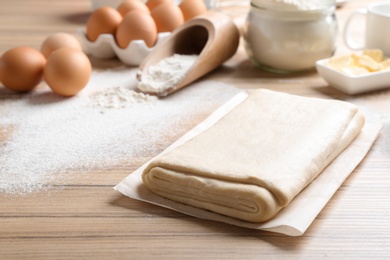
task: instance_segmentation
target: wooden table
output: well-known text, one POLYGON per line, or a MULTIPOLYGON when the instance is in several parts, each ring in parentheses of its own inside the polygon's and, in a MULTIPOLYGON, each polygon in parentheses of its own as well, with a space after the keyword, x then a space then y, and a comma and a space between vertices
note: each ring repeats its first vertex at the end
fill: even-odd
MULTIPOLYGON (((390 91, 386 90, 352 97, 344 94, 330 87, 315 73, 285 76, 272 75, 254 68, 248 61, 244 50, 241 45, 239 51, 226 65, 204 78, 221 81, 244 89, 262 87, 301 95, 334 98, 356 102, 383 117, 384 125, 381 134, 369 153, 329 202, 305 234, 300 237, 289 237, 278 234, 242 228, 198 219, 156 206, 130 199, 114 191, 112 187, 150 158, 154 156, 195 125, 206 115, 201 115, 189 122, 183 122, 181 129, 159 143, 159 151, 134 158, 123 164, 83 174, 76 174, 68 180, 57 183, 49 190, 25 196, 11 196, 0 193, 0 259, 45 259, 96 258, 119 259, 168 258, 185 259, 189 258, 216 259, 313 259, 321 258, 334 259, 390 259, 390 91)), ((50 0, 2 0, 0 11, 0 53, 18 45, 26 45, 38 48, 45 37, 52 33, 61 31, 73 33, 84 25, 91 8, 89 0, 54 1, 50 0)), ((336 10, 341 29, 348 13, 352 10, 363 7, 370 1, 355 0, 336 10)), ((338 53, 347 51, 340 39, 338 53)), ((8 137, 0 135, 0 141, 5 141, 8 137)), ((362 34, 361 28, 356 28, 356 34, 362 34)))

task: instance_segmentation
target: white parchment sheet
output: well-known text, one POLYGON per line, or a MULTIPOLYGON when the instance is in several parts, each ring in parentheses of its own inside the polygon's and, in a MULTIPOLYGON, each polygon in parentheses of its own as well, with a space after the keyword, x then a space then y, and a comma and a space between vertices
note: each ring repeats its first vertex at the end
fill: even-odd
MULTIPOLYGON (((266 222, 260 223, 252 223, 224 216, 211 212, 165 199, 149 191, 142 182, 141 177, 143 170, 149 162, 145 164, 127 177, 115 187, 116 190, 131 198, 147 202, 200 218, 218 221, 230 224, 249 228, 258 229, 285 234, 291 236, 299 236, 304 233, 322 209, 345 180, 365 156, 378 136, 383 125, 378 122, 370 122, 367 117, 366 123, 360 134, 318 177, 297 196, 293 200, 287 207, 282 210, 272 219, 266 222)), ((171 150, 197 135, 213 125, 222 117, 244 100, 248 96, 244 91, 235 96, 212 114, 205 120, 183 136, 160 154, 157 157, 171 150)))

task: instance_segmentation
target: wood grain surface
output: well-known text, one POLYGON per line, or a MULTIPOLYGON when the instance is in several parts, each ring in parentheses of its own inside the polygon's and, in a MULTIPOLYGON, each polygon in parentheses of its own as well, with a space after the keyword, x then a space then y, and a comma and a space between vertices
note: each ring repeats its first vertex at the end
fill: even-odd
MULTIPOLYGON (((194 118, 182 120, 180 127, 158 143, 156 149, 112 167, 86 172, 76 172, 65 179, 54 181, 50 189, 25 196, 0 195, 0 259, 215 259, 390 259, 390 90, 385 90, 351 97, 332 88, 314 72, 309 73, 283 76, 267 73, 252 67, 241 44, 237 54, 223 66, 202 79, 219 81, 245 89, 266 88, 302 95, 340 99, 355 102, 380 115, 385 122, 380 136, 366 157, 336 193, 305 234, 300 237, 290 237, 273 233, 236 227, 221 223, 198 219, 156 206, 130 199, 113 190, 114 186, 149 159, 156 155, 213 111, 202 112, 194 118)), ((73 33, 84 25, 91 10, 91 3, 86 0, 0 0, 0 54, 15 46, 26 45, 38 48, 45 37, 59 31, 73 33)), ((354 0, 337 10, 340 33, 346 18, 351 11, 366 6, 369 0, 354 0)), ((241 25, 247 9, 240 7, 228 10, 235 18, 241 25)), ((348 52, 340 38, 337 53, 348 52)), ((0 145, 9 138, 5 131, 0 131, 0 145)), ((354 32, 358 37, 363 34, 364 27, 355 27, 354 32)), ((92 59, 95 68, 109 65, 92 59)), ((8 97, 3 96, 0 85, 0 103, 8 97)))

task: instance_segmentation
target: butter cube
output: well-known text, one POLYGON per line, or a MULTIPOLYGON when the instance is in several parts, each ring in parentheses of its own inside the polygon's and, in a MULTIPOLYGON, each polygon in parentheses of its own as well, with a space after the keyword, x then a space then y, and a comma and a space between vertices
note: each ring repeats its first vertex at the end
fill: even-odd
POLYGON ((387 59, 385 60, 380 63, 384 70, 389 69, 390 69, 390 59, 387 59))
POLYGON ((343 55, 341 56, 333 57, 329 59, 328 64, 330 66, 338 70, 341 70, 346 67, 351 67, 353 62, 350 55, 343 55))
POLYGON ((368 50, 364 50, 362 54, 365 55, 369 56, 370 57, 375 61, 378 63, 382 62, 384 59, 384 55, 382 51, 378 49, 370 49, 368 50))
POLYGON ((382 69, 381 65, 374 60, 374 59, 369 56, 363 54, 363 55, 352 54, 351 56, 354 61, 356 65, 363 67, 372 72, 378 71, 382 69))

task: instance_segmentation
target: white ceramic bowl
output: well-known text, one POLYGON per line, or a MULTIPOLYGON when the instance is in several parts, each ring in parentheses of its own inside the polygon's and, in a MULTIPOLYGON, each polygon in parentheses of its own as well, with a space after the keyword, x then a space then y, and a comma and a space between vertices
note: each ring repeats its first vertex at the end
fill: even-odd
POLYGON ((324 59, 316 62, 316 68, 321 77, 331 86, 338 89, 347 94, 353 95, 371 91, 378 90, 386 88, 390 88, 390 70, 385 70, 377 72, 373 72, 368 74, 355 76, 348 75, 341 72, 333 68, 327 64, 330 59, 324 59))

